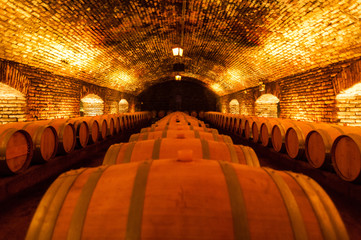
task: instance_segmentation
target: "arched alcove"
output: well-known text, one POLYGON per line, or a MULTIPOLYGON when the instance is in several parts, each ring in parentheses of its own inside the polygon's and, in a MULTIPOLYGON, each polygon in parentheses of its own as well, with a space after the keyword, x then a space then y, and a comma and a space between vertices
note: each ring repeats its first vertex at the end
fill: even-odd
POLYGON ((25 116, 26 102, 26 98, 24 94, 23 94, 19 91, 5 84, 1 83, 0 84, 0 124, 3 124, 12 122, 25 121, 26 115, 25 116))
POLYGON ((272 117, 277 118, 279 115, 278 109, 279 109, 278 105, 279 103, 279 99, 275 96, 271 94, 264 94, 257 99, 255 103, 255 112, 256 116, 263 117, 272 117))
POLYGON ((337 116, 339 123, 343 125, 354 126, 361 126, 361 83, 357 83, 350 88, 343 91, 341 91, 341 93, 336 96, 337 105, 338 113, 337 111, 337 116))
POLYGON ((230 113, 233 114, 239 114, 239 103, 237 99, 232 99, 229 104, 230 113))
POLYGON ((119 112, 122 113, 127 113, 129 108, 129 104, 127 100, 125 99, 121 99, 119 103, 119 112))
POLYGON ((83 112, 83 115, 86 116, 94 116, 101 115, 103 114, 104 106, 104 102, 98 95, 92 94, 88 94, 88 95, 81 99, 81 112, 83 112))
POLYGON ((111 114, 115 114, 119 113, 119 106, 118 102, 114 101, 110 103, 109 106, 109 113, 111 114))

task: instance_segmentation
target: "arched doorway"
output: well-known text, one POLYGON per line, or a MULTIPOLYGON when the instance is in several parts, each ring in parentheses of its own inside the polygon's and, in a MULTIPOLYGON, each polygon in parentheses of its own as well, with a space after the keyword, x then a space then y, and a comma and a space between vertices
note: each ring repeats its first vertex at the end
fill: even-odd
POLYGON ((125 99, 121 99, 119 103, 119 113, 127 113, 129 108, 129 104, 127 100, 125 99))
POLYGON ((361 83, 356 84, 350 88, 343 91, 339 94, 336 97, 337 105, 336 105, 338 110, 337 115, 338 120, 340 124, 350 126, 361 126, 361 90, 361 83))
POLYGON ((278 108, 279 103, 279 99, 275 96, 271 94, 264 94, 257 99, 255 103, 255 112, 256 116, 263 117, 270 117, 277 118, 279 115, 279 110, 278 112, 279 106, 278 108))
POLYGON ((25 121, 26 119, 25 108, 26 110, 26 98, 24 94, 23 94, 19 91, 5 84, 1 83, 0 84, 0 124, 3 124, 12 122, 25 121))
POLYGON ((234 99, 230 101, 229 105, 230 113, 233 114, 239 114, 239 103, 237 99, 234 99))
POLYGON ((102 115, 104 110, 104 102, 98 95, 92 94, 88 94, 88 95, 81 99, 81 107, 80 111, 84 113, 82 114, 85 116, 93 116, 102 115))

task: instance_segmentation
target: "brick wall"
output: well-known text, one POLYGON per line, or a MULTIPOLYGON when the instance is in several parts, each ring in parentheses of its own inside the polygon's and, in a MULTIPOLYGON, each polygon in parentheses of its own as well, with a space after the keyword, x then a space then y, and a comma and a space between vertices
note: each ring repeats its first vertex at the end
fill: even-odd
MULTIPOLYGON (((307 121, 316 121, 337 123, 351 125, 361 121, 360 113, 361 105, 360 97, 354 97, 347 100, 340 100, 337 106, 336 96, 357 83, 361 81, 361 63, 360 58, 337 63, 323 68, 318 68, 296 75, 289 76, 267 84, 265 92, 261 92, 256 88, 252 88, 220 97, 219 100, 222 105, 226 107, 233 98, 237 99, 240 103, 240 114, 254 115, 256 110, 255 100, 261 95, 265 93, 272 94, 280 99, 279 108, 280 113, 278 117, 307 121)), ((225 111, 229 113, 229 106, 225 111)))
POLYGON ((25 95, 27 104, 25 110, 26 120, 35 120, 59 118, 76 117, 80 116, 80 99, 90 93, 100 96, 105 101, 104 114, 111 113, 111 105, 114 101, 119 102, 121 98, 126 98, 133 105, 133 110, 137 99, 132 95, 92 84, 73 78, 56 75, 48 71, 22 64, 0 59, 0 82, 9 85, 25 95))

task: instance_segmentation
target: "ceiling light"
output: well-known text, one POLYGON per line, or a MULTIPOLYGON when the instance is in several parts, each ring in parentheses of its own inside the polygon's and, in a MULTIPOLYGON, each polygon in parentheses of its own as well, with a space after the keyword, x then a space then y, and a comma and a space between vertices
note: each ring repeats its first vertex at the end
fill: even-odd
POLYGON ((181 76, 180 75, 176 75, 175 78, 176 81, 180 81, 181 80, 181 76))
POLYGON ((183 49, 179 47, 174 48, 172 49, 173 53, 173 56, 181 56, 179 57, 183 56, 183 49))

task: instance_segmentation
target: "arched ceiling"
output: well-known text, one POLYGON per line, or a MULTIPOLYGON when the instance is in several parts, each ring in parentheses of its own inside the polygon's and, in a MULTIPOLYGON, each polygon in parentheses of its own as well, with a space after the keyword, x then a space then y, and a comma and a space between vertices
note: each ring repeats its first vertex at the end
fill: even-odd
POLYGON ((147 87, 173 76, 173 64, 180 62, 185 64, 185 72, 181 75, 200 80, 219 95, 223 95, 257 85, 261 82, 273 81, 280 78, 332 63, 361 56, 361 0, 325 0, 319 1, 297 0, 147 0, 0 0, 0 58, 14 61, 45 69, 58 74, 77 78, 88 82, 137 95, 147 87), (183 43, 184 57, 178 60, 172 56, 172 47, 183 43))

